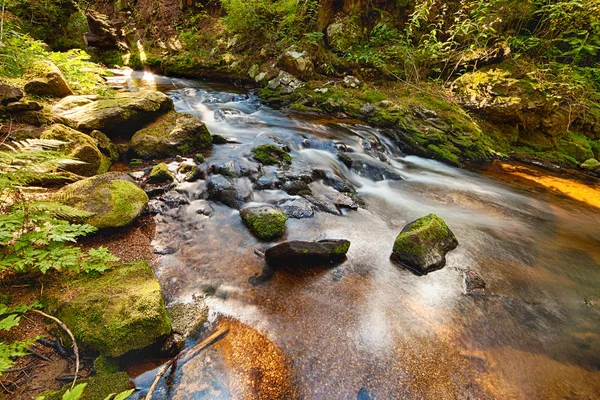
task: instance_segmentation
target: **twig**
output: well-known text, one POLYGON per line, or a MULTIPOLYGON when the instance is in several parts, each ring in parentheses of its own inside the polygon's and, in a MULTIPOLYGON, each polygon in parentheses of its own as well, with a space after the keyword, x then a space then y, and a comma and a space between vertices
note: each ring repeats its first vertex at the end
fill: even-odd
POLYGON ((172 366, 181 358, 183 363, 217 341, 229 332, 229 328, 221 328, 191 349, 181 353, 163 365, 159 371, 144 400, 151 400, 152 395, 160 380, 165 374, 171 366, 172 366))
POLYGON ((71 387, 72 390, 75 385, 78 376, 79 370, 79 353, 77 344, 75 338, 73 334, 69 329, 62 321, 55 317, 45 313, 39 310, 33 309, 32 311, 37 313, 56 322, 63 330, 65 330, 70 337, 73 343, 73 348, 75 356, 75 369, 73 381, 71 387))
POLYGON ((49 362, 53 362, 53 360, 35 351, 36 350, 29 349, 30 354, 34 356, 39 358, 40 359, 49 362))

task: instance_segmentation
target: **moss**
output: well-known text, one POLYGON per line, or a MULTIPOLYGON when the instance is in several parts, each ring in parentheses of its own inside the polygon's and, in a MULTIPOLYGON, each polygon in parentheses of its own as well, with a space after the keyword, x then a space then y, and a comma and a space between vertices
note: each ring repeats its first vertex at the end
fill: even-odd
POLYGON ((112 162, 100 152, 95 141, 92 137, 60 124, 54 124, 42 133, 41 139, 49 139, 58 140, 68 143, 63 147, 68 155, 76 159, 84 162, 84 164, 65 165, 64 170, 83 176, 91 176, 107 172, 112 162))
POLYGON ((131 159, 129 163, 129 166, 133 167, 140 166, 143 164, 143 160, 135 158, 133 159, 131 159))
POLYGON ((441 148, 435 145, 430 144, 427 148, 436 159, 447 162, 453 165, 458 165, 460 159, 454 154, 445 148, 441 148))
POLYGON ((565 137, 558 141, 556 148, 558 151, 580 162, 581 162, 594 157, 593 151, 588 139, 583 135, 571 132, 565 137))
POLYGON ((242 212, 241 215, 243 221, 256 235, 262 239, 270 239, 281 236, 285 229, 285 225, 288 218, 283 213, 269 209, 265 211, 257 211, 250 213, 246 213, 242 212))
MULTIPOLYGON (((80 400, 105 400, 109 395, 126 391, 129 387, 129 376, 124 372, 114 374, 102 375, 86 379, 78 380, 77 384, 88 383, 80 400)), ((57 391, 50 391, 42 393, 41 396, 46 400, 62 400, 65 392, 71 388, 71 383, 67 384, 61 389, 57 391)))
POLYGON ((431 214, 416 220, 411 223, 399 234, 395 240, 393 248, 393 253, 398 254, 409 254, 416 257, 420 257, 428 251, 432 243, 446 239, 452 234, 446 224, 441 218, 434 214, 431 214))
POLYGON ((333 254, 339 256, 346 255, 348 251, 350 246, 350 242, 348 241, 347 241, 343 244, 338 246, 334 249, 333 254))
POLYGON ((157 120, 148 125, 134 134, 131 141, 131 146, 138 155, 144 158, 148 158, 186 154, 199 149, 208 148, 212 146, 213 139, 205 125, 195 117, 189 114, 172 111, 162 116, 157 120))
POLYGON ((258 161, 266 165, 276 165, 286 163, 290 163, 292 159, 290 155, 282 148, 272 144, 264 144, 252 149, 253 157, 258 161))
POLYGON ((102 355, 99 355, 94 361, 93 365, 95 371, 97 375, 107 375, 116 373, 120 371, 120 367, 119 363, 116 359, 102 355))
POLYGON ((359 95, 359 99, 364 101, 368 103, 376 103, 387 99, 387 97, 385 94, 378 91, 372 90, 367 90, 359 95))
POLYGON ((98 228, 119 227, 129 224, 144 210, 148 202, 148 195, 133 183, 124 179, 128 179, 117 173, 108 173, 76 182, 65 187, 57 192, 55 199, 71 206, 96 214, 86 219, 85 222, 98 228))
POLYGON ((111 357, 118 357, 130 351, 140 349, 155 343, 159 338, 171 332, 171 326, 164 306, 159 283, 146 261, 126 264, 110 271, 97 278, 88 277, 64 278, 60 285, 47 292, 49 309, 59 317, 72 331, 83 350, 94 350, 111 357))
POLYGON ((149 177, 149 181, 153 183, 172 182, 174 178, 170 171, 165 163, 160 163, 152 168, 149 177))
POLYGON ((586 170, 593 171, 600 170, 600 161, 597 160, 593 158, 592 158, 585 161, 581 164, 581 168, 586 170))
POLYGON ((198 152, 195 156, 196 161, 199 163, 203 163, 205 162, 205 158, 204 155, 203 155, 199 153, 198 152))

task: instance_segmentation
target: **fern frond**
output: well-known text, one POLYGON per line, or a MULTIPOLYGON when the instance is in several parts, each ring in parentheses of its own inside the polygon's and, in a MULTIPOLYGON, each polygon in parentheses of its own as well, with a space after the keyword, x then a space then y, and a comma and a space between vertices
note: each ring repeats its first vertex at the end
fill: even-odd
POLYGON ((30 205, 31 210, 38 212, 44 212, 55 218, 72 221, 80 221, 95 215, 95 213, 79 209, 66 205, 55 202, 47 201, 37 201, 30 205))

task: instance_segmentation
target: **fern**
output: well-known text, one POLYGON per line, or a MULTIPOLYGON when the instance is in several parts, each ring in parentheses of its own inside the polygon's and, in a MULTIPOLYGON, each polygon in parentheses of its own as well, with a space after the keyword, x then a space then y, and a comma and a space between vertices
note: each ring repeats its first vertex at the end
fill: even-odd
MULTIPOLYGON (((27 350, 38 338, 34 338, 27 341, 19 341, 8 344, 0 341, 0 376, 15 363, 14 358, 27 355, 27 350)), ((0 304, 0 331, 3 330, 7 331, 19 324, 22 314, 32 308, 39 307, 38 302, 31 305, 24 305, 13 307, 9 307, 4 304, 0 304)))

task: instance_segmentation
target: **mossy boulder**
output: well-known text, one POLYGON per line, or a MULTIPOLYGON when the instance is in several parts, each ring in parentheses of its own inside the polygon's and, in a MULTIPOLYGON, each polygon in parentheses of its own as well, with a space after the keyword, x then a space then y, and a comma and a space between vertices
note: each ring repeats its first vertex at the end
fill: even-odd
POLYGON ((99 277, 79 276, 72 278, 66 278, 46 293, 50 311, 64 322, 73 333, 80 347, 85 350, 93 350, 110 357, 118 357, 131 351, 141 349, 153 344, 171 332, 171 326, 164 304, 159 283, 146 261, 125 264, 107 272, 99 277))
POLYGON ((160 183, 171 182, 174 180, 174 176, 172 174, 168 169, 167 165, 165 163, 161 163, 153 167, 149 175, 148 181, 151 183, 160 183))
POLYGON ((591 172, 598 171, 600 171, 600 161, 597 160, 593 158, 591 158, 586 160, 579 166, 583 169, 591 172))
POLYGON ((285 229, 285 224, 288 218, 277 208, 270 205, 262 205, 260 206, 252 206, 246 207, 240 210, 240 215, 243 221, 249 228, 252 232, 256 234, 259 238, 267 240, 281 236, 285 229))
POLYGON ((26 73, 25 78, 28 79, 24 86, 24 91, 29 95, 55 97, 61 98, 67 96, 72 95, 73 93, 60 69, 55 64, 50 61, 45 60, 34 63, 26 73))
POLYGON ((294 241, 284 242, 269 248, 265 252, 265 258, 267 262, 271 267, 287 266, 309 266, 335 262, 344 260, 351 244, 350 241, 341 239, 327 239, 314 242, 308 241, 294 241))
POLYGON ((86 219, 85 222, 98 228, 121 227, 129 224, 137 218, 145 209, 149 200, 147 194, 135 184, 131 178, 124 173, 110 172, 79 181, 66 186, 59 190, 53 198, 58 201, 76 208, 94 213, 94 215, 86 219))
MULTIPOLYGON (((113 97, 82 97, 78 99, 83 104, 72 108, 67 108, 65 104, 58 103, 53 109, 56 120, 84 132, 90 132, 94 130, 101 131, 113 139, 118 137, 128 139, 139 129, 155 120, 159 116, 173 110, 173 102, 167 95, 156 91, 141 91, 139 92, 128 92, 118 93, 113 97)), ((77 104, 76 99, 71 99, 70 103, 77 104)))
POLYGON ((147 158, 162 157, 186 154, 202 149, 211 147, 212 143, 212 137, 209 132, 204 123, 192 115, 185 113, 180 113, 172 111, 166 114, 142 129, 135 133, 131 140, 131 146, 138 155, 143 158, 147 158))
POLYGON ((286 150, 278 146, 271 144, 264 144, 252 149, 252 153, 254 158, 261 163, 267 165, 277 165, 286 163, 290 163, 292 159, 286 150))
MULTIPOLYGON (((77 384, 87 383, 87 385, 80 400, 105 400, 109 395, 122 392, 128 390, 130 385, 130 381, 126 371, 113 374, 105 375, 101 375, 90 378, 78 380, 77 384)), ((70 382, 57 391, 50 391, 44 392, 40 395, 46 400, 63 400, 63 396, 67 390, 71 389, 71 383, 70 382)))
POLYGON ((120 371, 120 365, 118 360, 114 358, 105 356, 106 355, 100 355, 95 359, 93 364, 94 370, 97 375, 107 375, 114 374, 120 371))
POLYGON ((357 20, 353 17, 342 14, 338 14, 333 22, 326 28, 325 37, 328 45, 336 52, 345 54, 350 47, 359 43, 363 32, 357 20))
POLYGON ((100 151, 95 140, 91 137, 85 134, 60 124, 54 124, 44 131, 41 136, 42 139, 49 139, 62 141, 67 143, 63 149, 68 155, 85 163, 81 164, 71 164, 64 166, 64 170, 83 176, 89 177, 107 172, 111 164, 110 160, 100 151))
POLYGON ((444 267, 446 262, 445 256, 450 251, 454 249, 458 246, 458 242, 453 233, 442 219, 434 214, 430 214, 406 225, 396 239, 393 247, 392 258, 401 264, 420 274, 424 274, 444 267))
POLYGON ((109 158, 112 163, 119 161, 119 150, 116 144, 113 143, 102 131, 94 130, 89 134, 95 141, 99 149, 103 154, 109 158))

